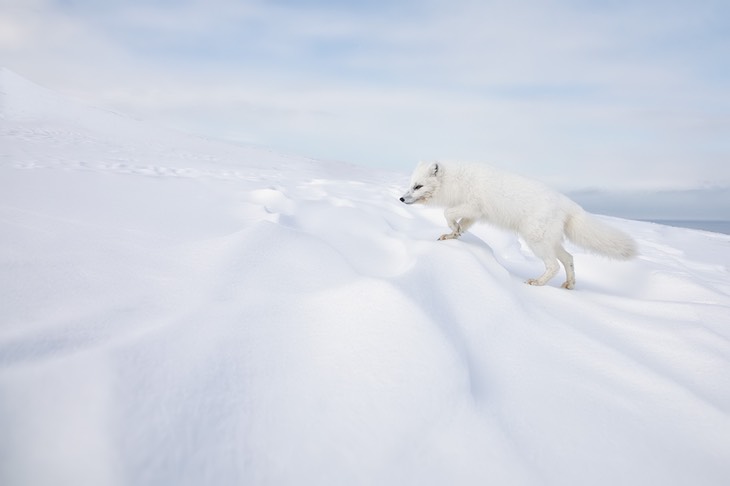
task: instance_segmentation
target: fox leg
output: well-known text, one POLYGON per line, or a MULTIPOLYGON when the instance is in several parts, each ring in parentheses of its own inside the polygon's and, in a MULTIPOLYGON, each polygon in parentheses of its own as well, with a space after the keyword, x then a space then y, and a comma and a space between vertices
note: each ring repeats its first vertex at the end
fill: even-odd
POLYGON ((556 248, 557 252, 557 257, 563 265, 566 273, 566 281, 562 284, 562 288, 571 289, 575 288, 575 275, 573 259, 572 255, 566 251, 562 245, 560 245, 556 248))
POLYGON ((560 267, 556 258, 551 260, 544 260, 545 265, 546 269, 544 273, 540 276, 536 278, 527 280, 528 284, 536 286, 541 286, 546 284, 552 277, 556 275, 560 267))
MULTIPOLYGON (((560 268, 558 261, 558 252, 554 244, 548 240, 537 240, 525 238, 528 245, 536 256, 542 260, 545 266, 545 270, 543 274, 536 278, 530 279, 525 282, 531 285, 538 286, 544 285, 552 278, 556 275, 560 268)), ((560 257, 562 260, 566 256, 561 254, 560 257)))
POLYGON ((461 218, 458 222, 454 222, 453 227, 450 223, 451 230, 452 228, 452 233, 442 235, 438 240, 454 239, 458 238, 465 232, 474 224, 475 220, 470 218, 461 218))
POLYGON ((460 237, 467 229, 473 225, 476 220, 474 213, 469 206, 458 206, 453 208, 449 208, 444 211, 444 215, 448 225, 452 232, 452 233, 441 235, 438 240, 456 239, 460 237))

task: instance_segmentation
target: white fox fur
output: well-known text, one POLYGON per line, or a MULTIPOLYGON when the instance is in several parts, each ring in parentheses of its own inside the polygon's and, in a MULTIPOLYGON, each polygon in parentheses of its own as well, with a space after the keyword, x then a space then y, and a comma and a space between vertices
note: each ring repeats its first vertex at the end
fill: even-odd
POLYGON ((458 238, 477 221, 482 220, 503 228, 515 231, 523 238, 530 248, 545 263, 545 271, 540 277, 526 281, 532 285, 544 285, 559 271, 559 260, 565 268, 566 280, 561 287, 572 289, 576 285, 573 258, 562 245, 564 235, 574 243, 598 254, 621 260, 629 259, 637 255, 636 244, 631 237, 593 217, 572 200, 539 182, 514 174, 483 165, 472 164, 440 163, 420 163, 412 175, 410 189, 399 199, 406 204, 421 203, 445 207, 445 217, 452 232, 441 236, 440 240, 458 238))

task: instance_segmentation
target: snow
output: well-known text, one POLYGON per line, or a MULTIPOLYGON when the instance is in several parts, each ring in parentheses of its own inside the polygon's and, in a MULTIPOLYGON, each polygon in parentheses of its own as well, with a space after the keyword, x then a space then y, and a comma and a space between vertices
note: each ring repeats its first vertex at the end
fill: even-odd
POLYGON ((561 276, 539 289, 522 283, 541 272, 541 264, 514 235, 480 224, 459 241, 435 241, 446 228, 440 211, 398 202, 409 177, 192 137, 76 104, 2 69, 0 83, 0 485, 199 485, 203 484, 390 485, 726 485, 730 477, 730 236, 602 217, 637 238, 642 256, 630 262, 612 262, 574 248, 578 286, 573 292, 558 288, 561 276))

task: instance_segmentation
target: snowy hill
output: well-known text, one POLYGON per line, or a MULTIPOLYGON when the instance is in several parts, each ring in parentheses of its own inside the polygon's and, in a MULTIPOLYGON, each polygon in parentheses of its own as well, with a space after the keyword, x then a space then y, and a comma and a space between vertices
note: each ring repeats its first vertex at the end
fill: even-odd
POLYGON ((0 485, 485 485, 726 485, 730 479, 730 242, 729 236, 615 219, 610 223, 636 236, 642 256, 626 264, 607 261, 576 248, 577 289, 527 286, 522 281, 541 272, 541 265, 515 236, 480 224, 460 241, 435 241, 445 228, 440 211, 403 206, 398 200, 408 177, 219 143, 166 131, 119 115, 77 105, 3 70, 0 78, 0 485))

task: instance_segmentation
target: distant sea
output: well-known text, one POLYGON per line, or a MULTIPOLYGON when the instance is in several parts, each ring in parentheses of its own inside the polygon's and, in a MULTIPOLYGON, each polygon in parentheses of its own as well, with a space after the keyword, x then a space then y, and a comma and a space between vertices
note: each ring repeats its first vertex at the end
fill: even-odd
POLYGON ((651 222, 669 226, 694 229, 726 234, 730 235, 730 221, 722 221, 714 220, 710 221, 692 220, 648 220, 651 222))

